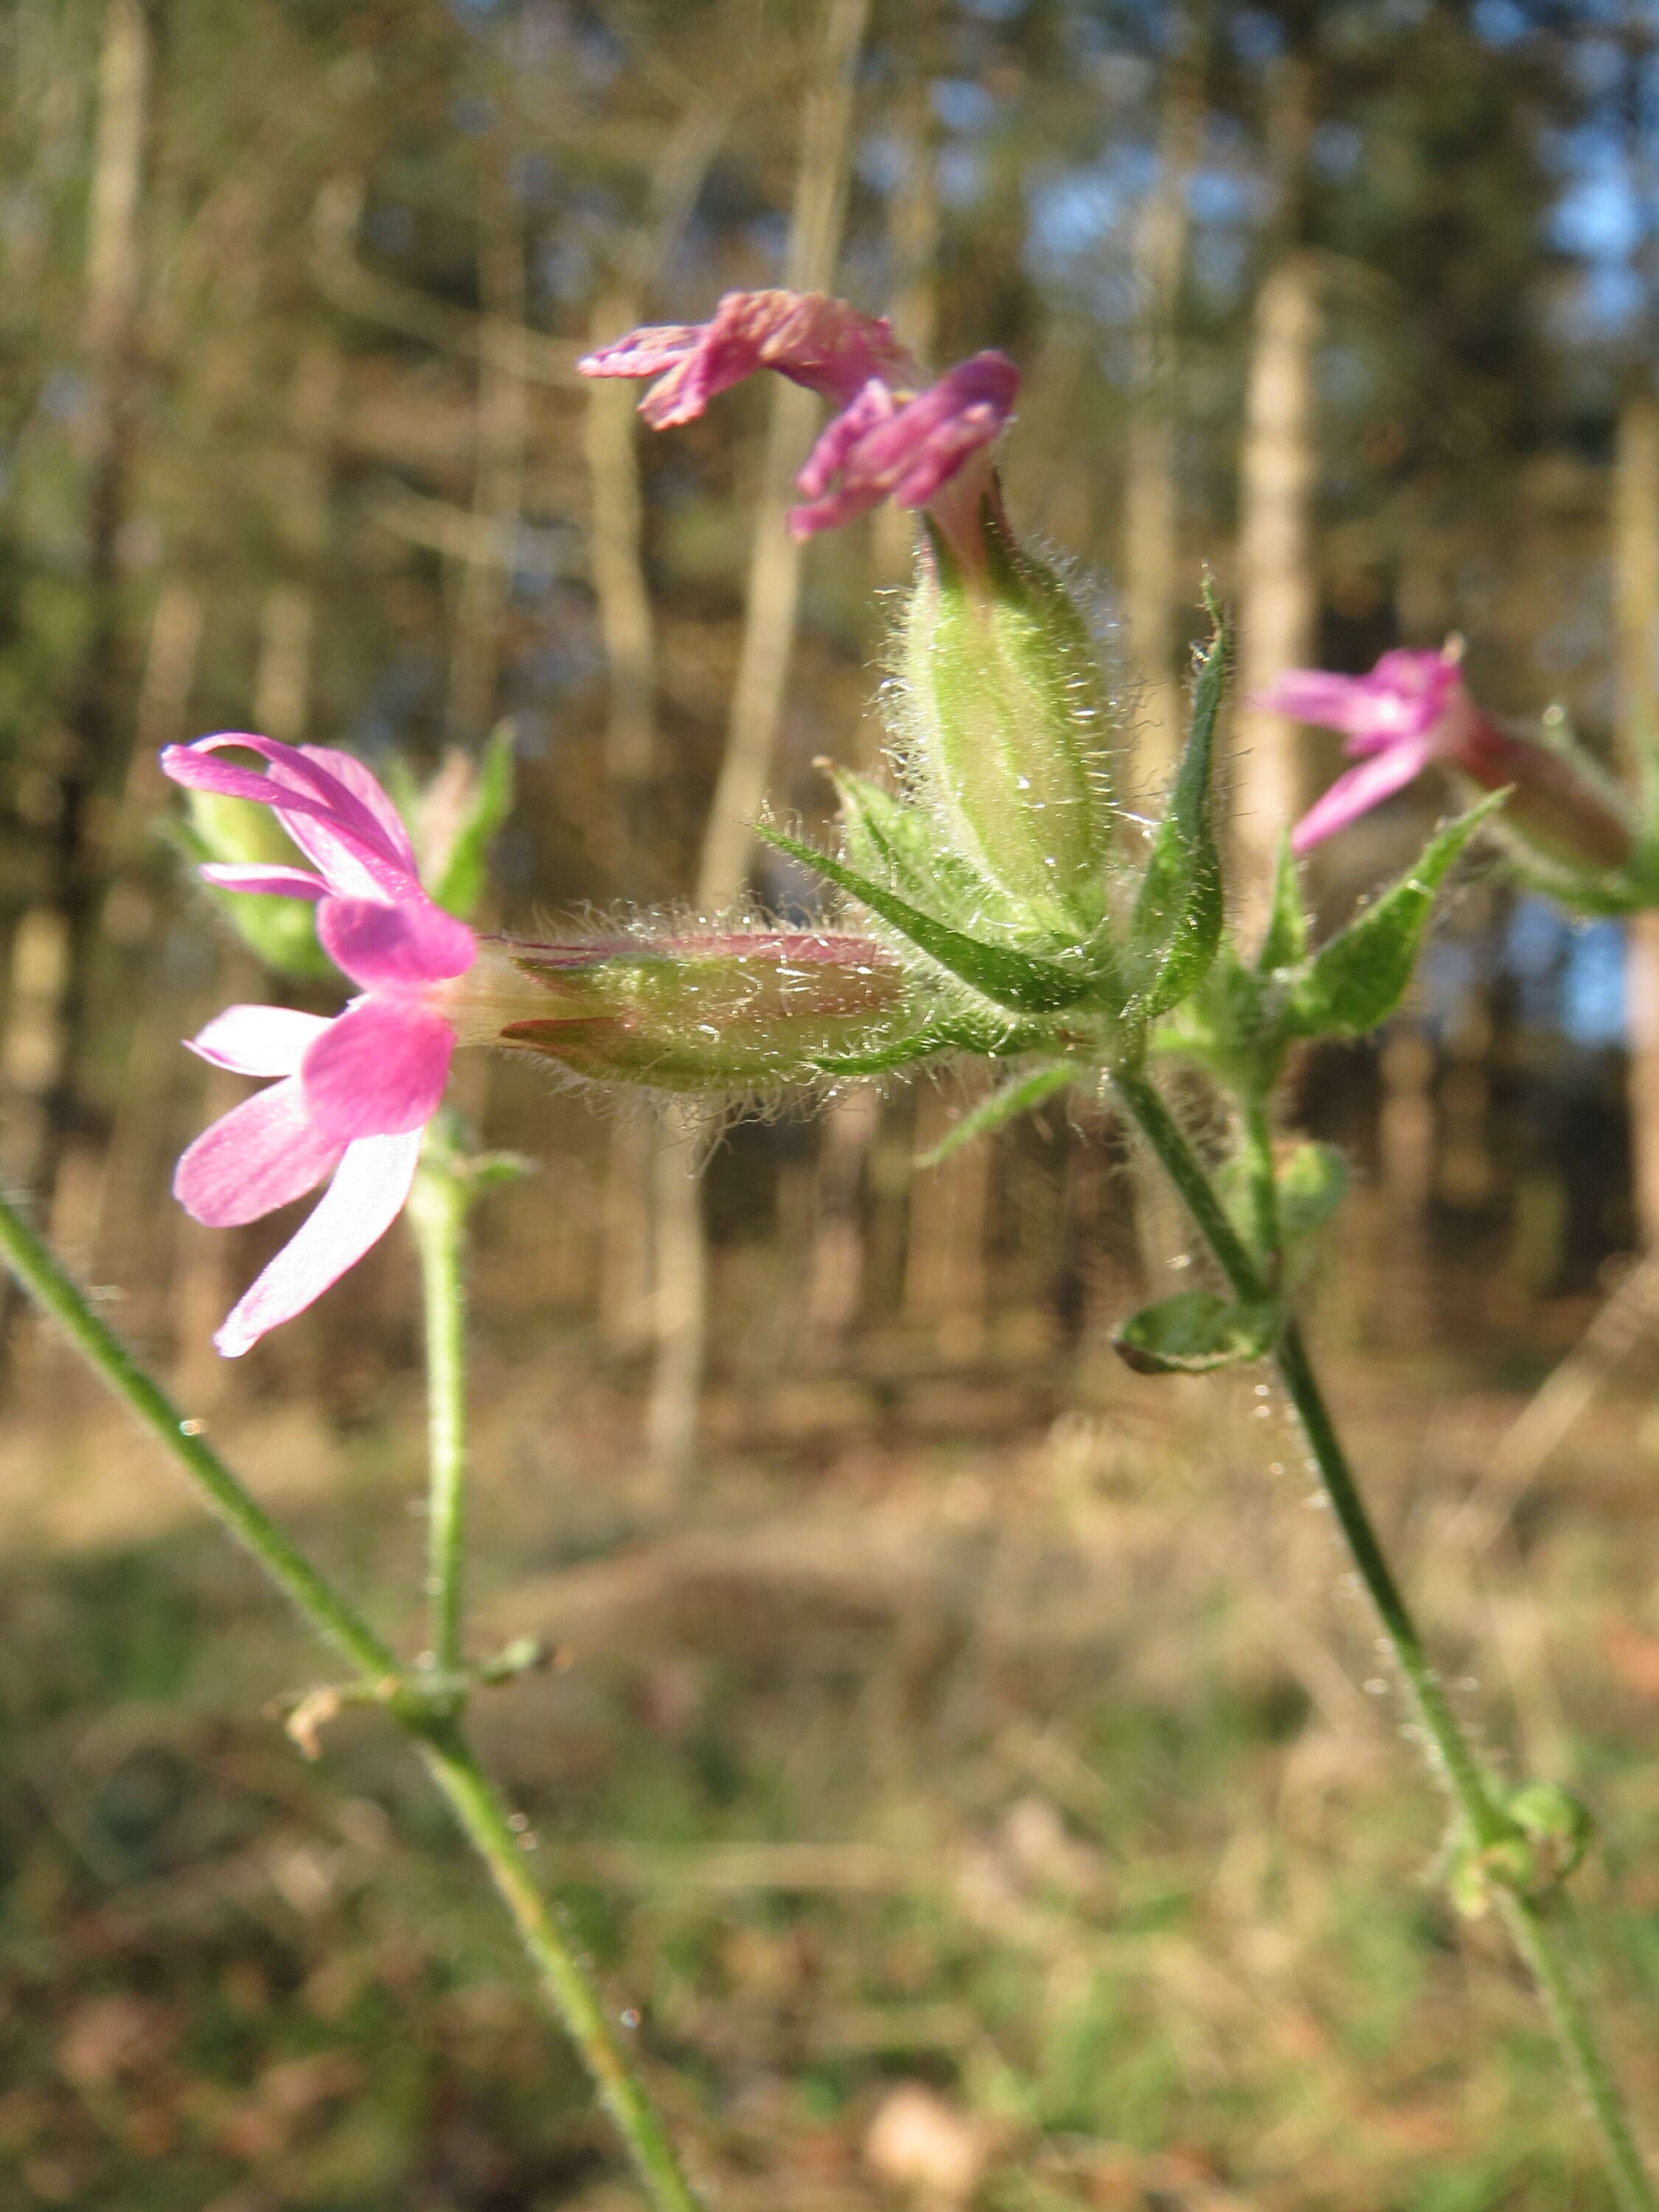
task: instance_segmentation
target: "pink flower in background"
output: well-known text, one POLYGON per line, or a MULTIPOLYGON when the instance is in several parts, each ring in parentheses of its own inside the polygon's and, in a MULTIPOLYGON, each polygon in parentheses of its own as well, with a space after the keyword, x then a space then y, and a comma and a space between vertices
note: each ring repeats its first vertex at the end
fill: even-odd
POLYGON ((1250 702, 1262 708, 1346 733, 1346 751, 1359 763, 1340 777, 1293 828, 1291 847, 1301 854, 1395 793, 1432 764, 1453 769, 1488 792, 1509 787, 1504 823, 1543 860, 1581 870, 1620 870, 1630 863, 1634 844, 1626 805, 1589 761, 1570 746, 1549 745, 1501 731, 1485 715, 1463 684, 1458 653, 1400 648, 1384 653, 1368 674, 1358 678, 1308 669, 1285 672, 1250 702))
POLYGON ((457 1033, 439 988, 467 973, 477 955, 474 932, 434 904, 421 885, 408 836, 388 796, 363 764, 331 749, 289 747, 260 737, 227 732, 163 751, 163 770, 179 784, 268 805, 313 867, 207 866, 202 873, 222 889, 316 898, 319 941, 362 994, 333 1020, 274 1006, 235 1006, 212 1021, 192 1044, 202 1057, 239 1073, 280 1079, 214 1123, 182 1155, 173 1192, 195 1218, 211 1227, 254 1221, 333 1177, 319 1205, 232 1311, 213 1340, 225 1357, 242 1354, 269 1330, 305 1310, 373 1246, 401 1210, 412 1182, 424 1127, 441 1103, 457 1033), (218 758, 228 746, 253 751, 269 764, 264 774, 218 758))
POLYGON ((1442 761, 1478 775, 1483 720, 1467 692, 1457 660, 1432 651, 1398 649, 1384 653, 1367 676, 1353 677, 1312 670, 1288 670, 1250 702, 1255 707, 1346 733, 1346 751, 1360 763, 1337 781, 1295 826, 1291 840, 1298 854, 1340 830, 1408 784, 1433 762, 1442 761))
POLYGON ((902 507, 928 507, 947 533, 970 553, 976 541, 968 525, 990 484, 988 461, 968 466, 1000 433, 1010 419, 1020 378, 1012 363, 994 350, 978 354, 923 390, 921 373, 884 319, 863 317, 847 303, 824 295, 772 291, 726 294, 708 324, 641 328, 581 361, 581 373, 594 377, 655 378, 640 410, 652 427, 664 428, 696 419, 710 398, 760 369, 774 369, 831 401, 838 409, 797 477, 806 501, 790 512, 790 530, 800 539, 846 521, 890 497, 902 507))

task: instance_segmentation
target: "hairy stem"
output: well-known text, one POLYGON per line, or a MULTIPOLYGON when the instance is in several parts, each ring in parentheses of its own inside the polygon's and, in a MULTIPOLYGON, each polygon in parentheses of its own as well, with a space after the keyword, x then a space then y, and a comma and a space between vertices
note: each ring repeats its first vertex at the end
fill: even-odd
MULTIPOLYGON (((416 1741, 429 1771, 504 1899, 544 1990, 578 2048, 622 2134, 656 2212, 701 2212, 700 2201, 682 2173, 661 2123, 636 2076, 581 1964, 524 1866, 521 1843, 499 1792, 481 1768, 455 1717, 403 1670, 390 1647, 292 1543, 111 1329, 14 1206, 0 1196, 0 1255, 21 1285, 61 1326, 90 1367, 176 1461, 229 1530, 322 1638, 344 1656, 416 1741)), ((428 1316, 434 1332, 454 1423, 445 1427, 442 1462, 459 1491, 464 1380, 459 1215, 447 1235, 451 1257, 441 1273, 446 1313, 434 1312, 439 1288, 428 1278, 428 1316)), ((459 1510, 453 1524, 459 1551, 459 1510)), ((463 1211, 467 1194, 454 1190, 463 1211)))
POLYGON ((0 1254, 19 1284, 64 1329, 89 1365, 173 1457, 229 1530, 323 1638, 337 1650, 372 1684, 396 1677, 399 1665, 392 1652, 359 1613, 295 1547, 200 1434, 199 1425, 185 1418, 106 1322, 12 1203, 0 1196, 0 1254))
POLYGON ((1269 1109, 1266 1099, 1252 1098, 1246 1101, 1243 1109, 1244 1158, 1247 1170, 1252 1232, 1259 1254, 1273 1262, 1276 1272, 1281 1239, 1269 1109))
MULTIPOLYGON (((622 2136, 656 2212, 696 2212, 697 2204, 653 2106, 630 2066, 592 1981, 523 1862, 526 1840, 464 1734, 458 1713, 439 1711, 405 1718, 429 1771, 505 1902, 544 1992, 581 2056, 622 2136)), ((421 1259, 425 1324, 429 1451, 428 1573, 434 1667, 447 1683, 454 1683, 465 1665, 463 1632, 464 1496, 466 1467, 465 1226, 473 1194, 447 1138, 429 1142, 409 1212, 421 1259)))
MULTIPOLYGON (((1275 1359, 1334 1514, 1407 1688, 1432 1766, 1452 1802, 1464 1846, 1480 1853, 1513 1832, 1429 1663, 1419 1631, 1382 1547, 1294 1321, 1281 1331, 1275 1359)), ((1659 2212, 1659 2198, 1635 2142, 1620 2093, 1594 2033, 1543 1904, 1493 1880, 1489 1890, 1535 1983, 1598 2138, 1620 2212, 1659 2212)), ((1255 1302, 1270 1295, 1268 1283, 1230 1220, 1207 1173, 1151 1082, 1136 1073, 1120 1073, 1113 1079, 1122 1103, 1183 1199, 1234 1293, 1243 1302, 1255 1302)), ((1253 1148, 1266 1141, 1260 1108, 1246 1134, 1253 1148)))
POLYGON ((596 1990, 539 1887, 531 1880, 522 1859, 526 1838, 513 1826, 500 1793, 484 1773, 458 1726, 449 1722, 430 1730, 421 1741, 422 1756, 469 1840, 489 1869, 541 1984, 563 2027, 580 2051, 658 2212, 701 2212, 702 2201, 687 2180, 659 2116, 629 2062, 596 1990))
POLYGON ((467 1455, 463 1247, 471 1194, 443 1156, 424 1160, 408 1212, 420 1258, 424 1313, 428 1441, 428 1572, 433 1663, 441 1674, 454 1675, 464 1664, 465 1490, 467 1455))

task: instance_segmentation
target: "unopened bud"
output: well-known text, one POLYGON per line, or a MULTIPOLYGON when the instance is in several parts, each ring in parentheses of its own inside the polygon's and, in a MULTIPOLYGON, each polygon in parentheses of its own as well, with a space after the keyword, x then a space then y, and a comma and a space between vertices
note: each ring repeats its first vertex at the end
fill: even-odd
POLYGON ((1108 695, 1087 624, 1055 572, 1013 542, 994 492, 981 501, 980 558, 965 562, 956 543, 933 530, 904 623, 902 665, 909 705, 912 774, 958 854, 1007 895, 1033 932, 1072 941, 1092 933, 1105 915, 1105 868, 1111 834, 1108 695))
POLYGON ((545 945, 486 939, 472 971, 446 987, 443 1010, 462 1043, 495 1043, 546 1057, 593 1079, 690 1092, 775 1090, 817 1074, 823 1060, 878 1054, 920 1031, 922 1021, 903 970, 890 953, 869 939, 843 933, 724 930, 545 945))

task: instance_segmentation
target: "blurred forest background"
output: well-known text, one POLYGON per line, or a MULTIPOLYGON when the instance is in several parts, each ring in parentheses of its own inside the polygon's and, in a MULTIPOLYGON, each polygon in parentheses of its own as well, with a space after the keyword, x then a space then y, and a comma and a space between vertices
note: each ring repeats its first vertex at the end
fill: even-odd
MULTIPOLYGON (((1170 757, 1205 562, 1240 617, 1240 684, 1462 634, 1476 696, 1522 726, 1560 719, 1616 763, 1659 725, 1659 8, 1618 0, 8 0, 0 27, 0 1172, 228 1449, 344 1573, 418 1590, 416 1336, 409 1257, 398 1236, 313 1313, 232 1368, 206 1339, 283 1227, 204 1232, 167 1196, 173 1157, 242 1087, 178 1048, 229 1000, 293 996, 234 941, 169 845, 159 745, 229 726, 453 777, 508 727, 520 798, 497 848, 492 923, 531 934, 638 902, 806 911, 812 893, 749 840, 763 799, 823 824, 821 758, 875 759, 880 653, 909 526, 890 514, 798 550, 781 520, 816 403, 757 381, 669 437, 639 431, 629 388, 579 380, 579 355, 639 320, 698 320, 722 289, 783 283, 843 290, 936 365, 997 344, 1027 378, 1006 459, 1012 513, 1087 577, 1125 701, 1126 788, 1155 800, 1170 757)), ((1497 1946, 1425 1885, 1435 1820, 1274 1401, 1127 1376, 1108 1338, 1181 1232, 1138 1201, 1110 1118, 1083 1100, 926 1171, 915 1164, 974 1095, 964 1075, 729 1127, 697 1180, 685 1127, 477 1057, 459 1077, 465 1110, 540 1170, 480 1215, 480 1583, 491 1626, 562 1640, 571 1664, 500 1697, 489 1732, 562 1891, 723 2203, 789 2212, 896 2204, 1461 2212, 1601 2207, 1550 2053, 1497 1946)), ((307 1768, 258 1708, 315 1662, 55 1347, 4 1310, 0 2177, 7 2205, 517 2212, 629 2201, 583 2090, 524 1995, 490 1914, 392 1751, 354 1722, 307 1768)), ((1564 920, 1488 864, 1468 874, 1410 1005, 1379 1040, 1299 1066, 1294 1116, 1350 1151, 1356 1188, 1319 1281, 1317 1322, 1434 1632, 1500 1756, 1584 1788, 1611 1837, 1582 1894, 1637 2105, 1659 2117, 1655 1479, 1659 1410, 1659 933, 1564 920)), ((1279 828, 1334 772, 1336 743, 1235 707, 1231 837, 1247 907, 1279 828)), ((1316 855, 1328 921, 1411 858, 1448 793, 1424 787, 1316 855)))

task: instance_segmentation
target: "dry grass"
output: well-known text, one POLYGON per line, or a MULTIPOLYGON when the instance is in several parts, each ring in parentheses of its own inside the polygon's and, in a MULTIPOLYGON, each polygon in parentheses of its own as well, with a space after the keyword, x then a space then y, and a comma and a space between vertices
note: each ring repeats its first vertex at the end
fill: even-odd
MULTIPOLYGON (((805 2212, 910 2203, 1203 2212, 1591 2212, 1606 2203, 1529 2001, 1492 1930, 1454 1919, 1431 1878, 1438 1818, 1278 1407, 1243 1387, 1198 1393, 1100 1374, 1062 1417, 992 1374, 832 1378, 717 1403, 718 1460, 694 1498, 665 1502, 625 1466, 628 1402, 576 1361, 480 1379, 479 1638, 550 1636, 568 1662, 481 1702, 489 1752, 532 1818, 542 1860, 723 2206, 805 2212)), ((492 1909, 396 1745, 367 1717, 342 1718, 308 1767, 261 1711, 270 1694, 310 1682, 317 1660, 155 1463, 48 1364, 11 1431, 3 1498, 6 1937, 0 2202, 222 2212, 526 2212, 630 2202, 576 2072, 531 2006, 492 1909)), ((1608 1839, 1577 1894, 1632 2089, 1659 2115, 1659 1813, 1650 1759, 1659 1656, 1638 1407, 1609 1401, 1499 1536, 1459 1511, 1514 1406, 1495 1393, 1443 1410, 1422 1374, 1364 1369, 1340 1388, 1457 1697, 1505 1765, 1575 1782, 1601 1814, 1608 1839)), ((226 1444, 262 1489, 357 1583, 417 1587, 414 1408, 395 1391, 373 1417, 329 1434, 300 1414, 227 1416, 226 1444)))

